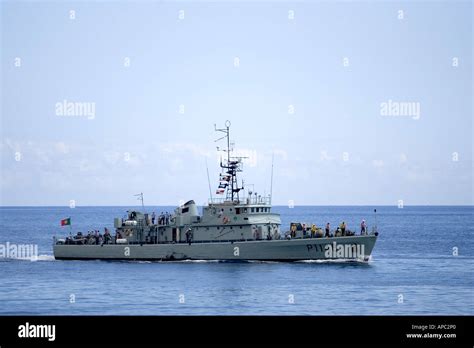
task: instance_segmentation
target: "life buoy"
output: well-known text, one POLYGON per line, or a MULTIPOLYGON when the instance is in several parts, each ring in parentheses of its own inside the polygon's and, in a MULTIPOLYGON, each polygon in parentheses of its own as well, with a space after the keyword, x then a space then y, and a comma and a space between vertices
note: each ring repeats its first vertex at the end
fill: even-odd
POLYGON ((222 221, 223 221, 224 224, 226 224, 230 221, 228 217, 226 216, 224 216, 222 221))

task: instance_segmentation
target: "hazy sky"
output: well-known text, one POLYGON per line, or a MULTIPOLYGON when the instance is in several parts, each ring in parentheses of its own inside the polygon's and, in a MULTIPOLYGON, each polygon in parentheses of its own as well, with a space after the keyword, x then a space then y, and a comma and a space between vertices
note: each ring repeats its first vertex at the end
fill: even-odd
POLYGON ((285 205, 292 199, 295 205, 399 204, 473 204, 472 11, 471 1, 359 2, 209 2, 96 1, 82 2, 5 1, 1 6, 1 205, 68 205, 71 199, 78 205, 136 205, 135 193, 144 192, 146 204, 178 204, 179 200, 193 199, 200 204, 208 200, 207 159, 214 193, 217 187, 218 167, 214 128, 229 120, 236 151, 250 157, 245 166, 245 182, 262 194, 270 191, 271 157, 274 152, 273 204, 285 205), (92 108, 87 116, 76 108, 70 116, 59 110, 64 101, 92 108))

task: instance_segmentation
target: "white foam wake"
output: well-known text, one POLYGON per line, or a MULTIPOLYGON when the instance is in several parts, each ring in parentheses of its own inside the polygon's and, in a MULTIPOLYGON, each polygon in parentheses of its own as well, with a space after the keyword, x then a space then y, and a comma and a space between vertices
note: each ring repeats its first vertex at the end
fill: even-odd
POLYGON ((0 261, 7 261, 5 262, 12 261, 23 261, 36 262, 51 261, 55 261, 54 255, 50 255, 42 254, 43 255, 39 255, 30 257, 9 257, 1 258, 0 261))
POLYGON ((36 261, 56 261, 54 255, 44 254, 40 255, 38 255, 36 259, 36 261))
POLYGON ((172 262, 189 263, 217 263, 222 261, 216 260, 203 260, 205 259, 199 260, 194 260, 186 259, 188 260, 184 260, 168 261, 165 262, 172 262))
POLYGON ((363 263, 367 263, 371 261, 371 257, 369 257, 369 260, 355 259, 342 259, 344 258, 338 259, 320 259, 306 260, 302 260, 296 261, 294 262, 305 263, 363 263))

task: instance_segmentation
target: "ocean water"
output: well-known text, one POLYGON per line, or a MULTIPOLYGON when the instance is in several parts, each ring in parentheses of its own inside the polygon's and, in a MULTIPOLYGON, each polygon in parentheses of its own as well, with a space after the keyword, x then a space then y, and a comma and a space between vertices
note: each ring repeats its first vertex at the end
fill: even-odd
MULTIPOLYGON (((9 315, 265 315, 474 315, 474 208, 470 206, 446 207, 406 206, 402 209, 395 207, 377 207, 377 224, 380 235, 369 263, 339 262, 266 262, 226 263, 214 261, 154 262, 100 261, 55 261, 52 255, 52 237, 69 234, 69 227, 59 227, 59 220, 71 216, 72 231, 109 228, 113 230, 113 218, 124 216, 127 207, 4 207, 0 208, 0 244, 38 244, 39 258, 36 262, 0 257, 0 314, 9 315)), ((373 206, 372 207, 273 207, 281 215, 283 228, 287 229, 291 221, 313 222, 321 226, 328 222, 334 226, 344 220, 350 229, 356 229, 362 218, 366 219, 370 229, 374 222, 373 206)), ((148 207, 147 211, 172 211, 172 207, 148 207)))

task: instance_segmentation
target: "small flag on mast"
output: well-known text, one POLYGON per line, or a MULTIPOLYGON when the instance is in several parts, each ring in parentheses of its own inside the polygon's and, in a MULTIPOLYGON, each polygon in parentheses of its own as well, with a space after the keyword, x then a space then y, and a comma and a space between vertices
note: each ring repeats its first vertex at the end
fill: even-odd
POLYGON ((62 226, 71 225, 71 218, 65 218, 67 219, 63 219, 60 221, 60 225, 62 226))

